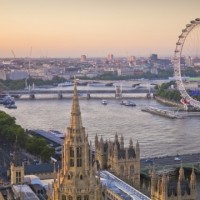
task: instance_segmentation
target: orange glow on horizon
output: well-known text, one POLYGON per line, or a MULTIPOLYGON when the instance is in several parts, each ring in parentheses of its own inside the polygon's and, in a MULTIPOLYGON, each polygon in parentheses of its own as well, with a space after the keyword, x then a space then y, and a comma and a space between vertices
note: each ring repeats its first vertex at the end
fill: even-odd
POLYGON ((95 1, 89 0, 83 1, 79 0, 71 1, 67 0, 65 1, 61 0, 58 2, 51 0, 44 2, 37 0, 30 2, 23 0, 20 1, 20 6, 17 0, 3 2, 0 8, 1 17, 0 50, 0 57, 11 56, 10 49, 14 49, 17 57, 27 56, 31 45, 33 49, 32 57, 40 57, 43 52, 48 52, 49 56, 56 57, 80 57, 81 54, 85 54, 89 57, 96 56, 105 56, 110 52, 117 55, 148 55, 153 52, 165 55, 172 55, 178 36, 183 28, 189 21, 198 17, 199 12, 200 2, 196 0, 190 2, 186 0, 169 1, 161 2, 158 0, 147 1, 143 0, 139 1, 133 0, 118 1, 114 0, 106 1, 95 1))

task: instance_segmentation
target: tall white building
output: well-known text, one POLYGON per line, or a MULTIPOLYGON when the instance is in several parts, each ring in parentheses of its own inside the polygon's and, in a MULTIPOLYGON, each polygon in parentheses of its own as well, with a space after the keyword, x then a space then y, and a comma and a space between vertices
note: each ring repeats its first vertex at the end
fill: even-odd
POLYGON ((6 75, 6 71, 4 70, 0 70, 0 79, 5 80, 7 79, 6 75))

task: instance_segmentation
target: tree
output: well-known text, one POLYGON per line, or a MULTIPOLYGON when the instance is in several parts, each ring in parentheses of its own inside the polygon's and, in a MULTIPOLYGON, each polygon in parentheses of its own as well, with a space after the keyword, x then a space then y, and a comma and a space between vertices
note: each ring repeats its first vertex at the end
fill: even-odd
POLYGON ((20 147, 25 149, 30 153, 37 156, 41 157, 43 161, 48 161, 50 158, 54 153, 54 149, 50 148, 45 140, 45 139, 33 136, 28 135, 23 128, 15 123, 15 118, 10 116, 4 112, 2 111, 0 111, 0 140, 13 144, 15 142, 16 138, 17 137, 20 147))
POLYGON ((45 146, 42 151, 41 154, 41 158, 43 162, 49 161, 51 156, 53 156, 55 154, 55 150, 54 149, 47 146, 45 146))
POLYGON ((181 95, 179 91, 175 89, 170 89, 171 84, 172 85, 175 85, 175 83, 176 82, 172 81, 168 83, 163 83, 162 85, 158 87, 157 93, 156 95, 163 98, 173 101, 179 102, 181 99, 181 95))

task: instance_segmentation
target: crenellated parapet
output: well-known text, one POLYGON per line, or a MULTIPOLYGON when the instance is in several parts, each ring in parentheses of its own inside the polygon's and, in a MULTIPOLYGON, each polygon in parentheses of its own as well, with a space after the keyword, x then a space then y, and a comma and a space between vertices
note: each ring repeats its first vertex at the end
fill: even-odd
POLYGON ((183 167, 182 168, 182 164, 179 171, 179 176, 177 180, 172 179, 164 174, 160 176, 156 175, 155 167, 154 166, 151 175, 151 199, 154 200, 196 200, 196 176, 193 169, 190 177, 190 181, 186 179, 185 180, 185 175, 183 167))
POLYGON ((100 169, 109 169, 115 173, 117 175, 122 178, 130 180, 135 186, 139 187, 140 185, 140 148, 138 140, 134 148, 132 139, 130 139, 129 144, 126 148, 124 145, 124 136, 123 138, 122 134, 120 138, 116 132, 115 136, 114 141, 104 141, 102 137, 95 136, 95 158, 99 164, 100 169))

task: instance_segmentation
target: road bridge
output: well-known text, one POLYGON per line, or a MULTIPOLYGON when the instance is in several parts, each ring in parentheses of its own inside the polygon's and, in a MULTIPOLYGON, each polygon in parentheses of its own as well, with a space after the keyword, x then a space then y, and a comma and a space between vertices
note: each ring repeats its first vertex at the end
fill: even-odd
MULTIPOLYGON (((39 97, 47 95, 57 96, 58 99, 62 99, 63 97, 67 95, 71 97, 73 93, 73 87, 62 88, 57 87, 53 88, 37 88, 29 90, 12 90, 4 92, 16 98, 23 98, 24 96, 28 96, 30 100, 31 99, 35 99, 36 96, 39 97)), ((112 87, 106 88, 108 87, 103 87, 99 88, 95 87, 91 88, 85 87, 80 87, 82 88, 78 88, 78 93, 80 96, 84 96, 88 98, 90 98, 97 97, 102 98, 105 96, 115 98, 116 94, 116 89, 112 87)), ((155 92, 155 89, 152 89, 150 92, 148 88, 134 88, 128 87, 130 88, 124 88, 122 91, 122 96, 127 96, 131 97, 135 94, 143 94, 145 97, 149 97, 151 92, 151 96, 153 96, 155 92)))
MULTIPOLYGON (((52 90, 48 89, 35 89, 30 91, 28 90, 10 90, 5 92, 12 95, 16 95, 31 94, 55 94, 59 93, 68 94, 73 94, 73 89, 64 90, 62 89, 56 89, 52 90)), ((116 90, 114 89, 88 89, 90 90, 84 89, 79 89, 78 92, 79 94, 92 93, 90 94, 107 93, 115 93, 116 90)), ((123 93, 148 93, 149 91, 149 89, 143 88, 141 89, 125 89, 124 88, 123 93)), ((155 93, 155 89, 151 90, 151 93, 155 93)))

